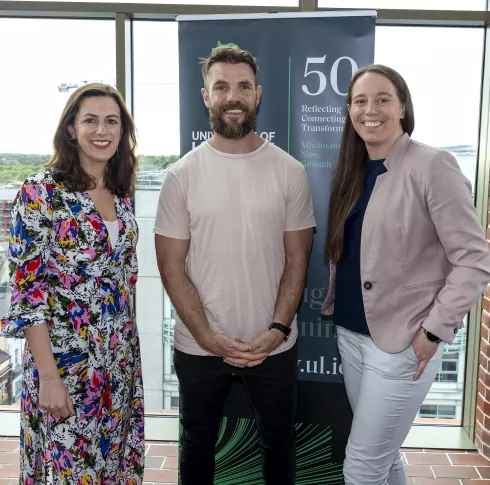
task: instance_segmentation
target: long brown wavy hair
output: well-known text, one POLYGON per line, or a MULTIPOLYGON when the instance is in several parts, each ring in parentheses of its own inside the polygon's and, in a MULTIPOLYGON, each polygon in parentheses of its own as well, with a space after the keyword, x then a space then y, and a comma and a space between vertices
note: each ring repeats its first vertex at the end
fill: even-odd
POLYGON ((53 143, 54 153, 46 166, 52 169, 54 179, 59 182, 63 182, 70 191, 84 191, 93 189, 96 185, 96 180, 84 171, 81 165, 77 148, 77 142, 71 138, 68 128, 73 125, 82 101, 89 97, 112 97, 118 105, 120 110, 122 127, 122 133, 116 153, 109 160, 104 178, 105 187, 121 198, 134 195, 136 171, 138 161, 135 154, 136 144, 135 125, 120 93, 110 85, 98 83, 91 83, 83 86, 74 91, 68 100, 59 121, 54 137, 53 143))
MULTIPOLYGON (((325 250, 327 259, 333 262, 337 262, 342 258, 344 242, 344 228, 348 215, 360 197, 363 188, 364 178, 364 168, 368 156, 365 144, 354 128, 350 116, 346 116, 340 150, 338 165, 335 172, 329 207, 328 225, 325 250)), ((405 108, 404 117, 401 121, 402 131, 411 135, 414 129, 415 122, 411 94, 405 81, 400 74, 391 68, 378 64, 373 64, 357 71, 353 77, 350 84, 347 97, 347 106, 351 104, 353 87, 358 79, 364 74, 369 72, 383 75, 391 81, 395 88, 399 100, 405 108)))

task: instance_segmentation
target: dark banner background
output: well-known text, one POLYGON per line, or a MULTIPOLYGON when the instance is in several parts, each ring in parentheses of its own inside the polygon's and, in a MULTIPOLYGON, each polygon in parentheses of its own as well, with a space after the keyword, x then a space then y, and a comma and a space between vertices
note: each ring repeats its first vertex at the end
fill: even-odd
MULTIPOLYGON (((321 318, 320 310, 328 288, 328 268, 323 257, 331 183, 339 152, 343 124, 346 114, 346 94, 351 77, 357 69, 373 62, 375 22, 374 15, 340 16, 287 17, 272 15, 268 18, 230 18, 226 20, 188 20, 179 17, 180 140, 181 156, 211 136, 207 111, 201 96, 202 80, 199 59, 210 55, 212 49, 223 44, 234 44, 249 51, 256 57, 259 68, 259 79, 263 92, 258 114, 256 132, 291 154, 305 166, 311 187, 317 226, 304 296, 298 312, 299 354, 297 485, 343 484, 341 468, 352 416, 343 384, 334 326, 321 318)), ((226 405, 224 418, 217 448, 215 485, 262 485, 260 458, 253 418, 243 384, 237 381, 233 387, 226 405)))

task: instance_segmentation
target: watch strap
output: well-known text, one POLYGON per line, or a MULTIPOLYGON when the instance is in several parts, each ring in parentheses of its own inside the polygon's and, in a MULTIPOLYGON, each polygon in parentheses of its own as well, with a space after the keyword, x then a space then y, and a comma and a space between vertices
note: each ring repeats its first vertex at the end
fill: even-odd
POLYGON ((443 340, 441 339, 424 328, 423 329, 423 330, 427 338, 430 342, 437 343, 439 343, 443 340))
POLYGON ((291 330, 291 328, 287 326, 277 322, 273 322, 269 327, 269 330, 276 329, 280 331, 284 334, 285 337, 284 338, 285 342, 287 340, 290 334, 291 330))

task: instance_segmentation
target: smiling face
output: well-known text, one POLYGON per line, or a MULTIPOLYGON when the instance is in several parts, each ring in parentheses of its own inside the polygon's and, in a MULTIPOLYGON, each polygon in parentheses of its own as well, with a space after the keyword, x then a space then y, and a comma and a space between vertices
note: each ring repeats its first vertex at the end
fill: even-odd
POLYGON ((255 130, 256 114, 256 109, 260 99, 261 88, 255 86, 255 76, 250 66, 245 63, 232 64, 222 62, 218 62, 212 65, 207 76, 207 89, 202 90, 203 99, 209 110, 211 127, 214 132, 228 139, 240 139, 255 130))
POLYGON ((110 96, 92 96, 84 98, 81 102, 80 107, 75 117, 73 126, 69 127, 69 132, 72 138, 77 140, 79 157, 82 167, 86 167, 94 164, 106 164, 112 156, 116 153, 122 133, 121 116, 119 107, 116 101, 110 96))
POLYGON ((396 141, 403 133, 401 122, 405 113, 404 105, 400 101, 394 84, 384 75, 372 72, 367 72, 359 77, 352 88, 351 102, 348 106, 349 113, 354 129, 364 142, 369 155, 371 159, 383 158, 387 156, 396 141))

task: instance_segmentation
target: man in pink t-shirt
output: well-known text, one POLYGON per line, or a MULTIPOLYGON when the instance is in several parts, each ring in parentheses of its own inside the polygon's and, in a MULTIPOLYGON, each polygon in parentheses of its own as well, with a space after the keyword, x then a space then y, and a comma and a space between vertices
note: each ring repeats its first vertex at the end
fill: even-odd
POLYGON ((257 66, 252 54, 237 47, 224 46, 215 49, 210 57, 203 61, 203 100, 209 111, 213 136, 187 154, 170 168, 162 185, 154 228, 158 266, 164 286, 177 312, 174 334, 174 365, 179 380, 182 435, 180 466, 182 485, 213 485, 216 442, 224 406, 234 374, 243 377, 255 415, 263 456, 263 472, 266 485, 295 485, 295 425, 297 378, 297 332, 296 310, 303 294, 315 223, 308 179, 303 165, 281 149, 255 134, 256 110, 261 94, 261 87, 257 85, 257 66))

